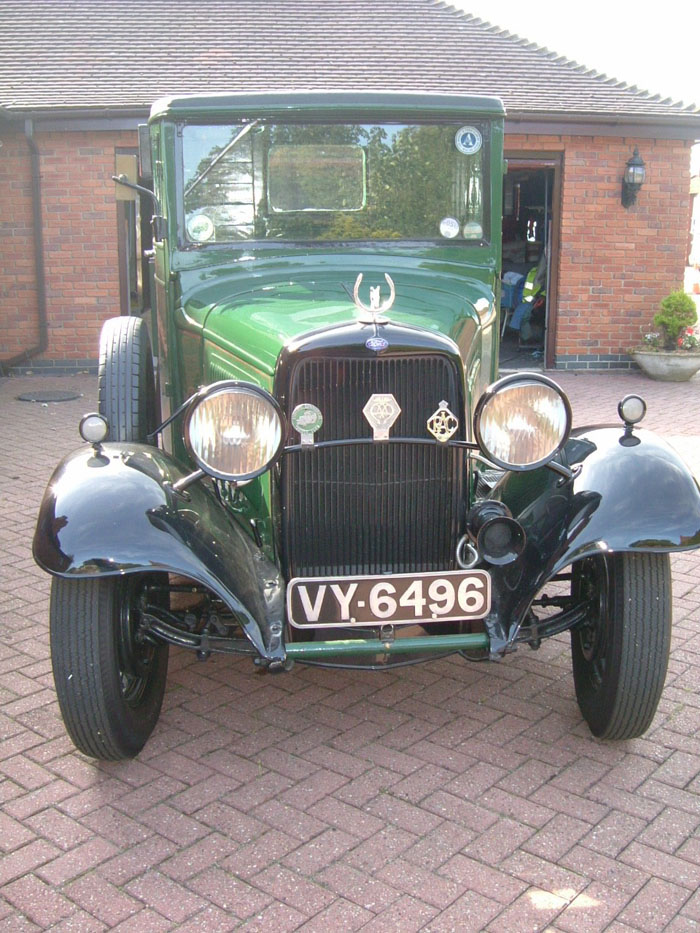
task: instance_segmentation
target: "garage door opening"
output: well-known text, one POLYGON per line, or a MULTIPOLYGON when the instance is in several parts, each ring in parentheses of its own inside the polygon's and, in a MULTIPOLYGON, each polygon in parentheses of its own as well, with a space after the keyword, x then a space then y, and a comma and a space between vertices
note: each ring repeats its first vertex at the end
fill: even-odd
POLYGON ((508 158, 508 172, 504 179, 503 218, 503 245, 501 341, 500 365, 502 370, 542 369, 552 367, 554 358, 554 330, 556 303, 556 238, 558 233, 559 163, 556 159, 549 160, 520 158, 508 158))

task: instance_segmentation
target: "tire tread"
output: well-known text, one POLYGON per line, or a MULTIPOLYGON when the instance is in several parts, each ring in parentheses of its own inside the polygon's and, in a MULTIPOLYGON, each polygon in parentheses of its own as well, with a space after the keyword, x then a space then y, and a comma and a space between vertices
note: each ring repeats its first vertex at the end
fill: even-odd
POLYGON ((117 759, 123 757, 112 738, 102 679, 101 655, 96 624, 89 624, 92 619, 97 623, 104 617, 104 588, 99 580, 78 581, 80 585, 58 578, 53 580, 51 598, 51 641, 55 684, 66 727, 75 745, 86 754, 99 759, 117 759), (70 626, 74 629, 74 637, 65 637, 70 626))
POLYGON ((572 653, 576 693, 580 708, 594 735, 602 739, 621 740, 635 738, 644 734, 652 723, 664 687, 670 649, 672 609, 671 604, 671 575, 669 555, 664 553, 630 552, 614 554, 599 560, 606 560, 609 577, 607 600, 608 622, 606 668, 602 684, 591 680, 590 664, 583 656, 577 630, 572 631, 572 653))
POLYGON ((604 737, 614 739, 638 737, 648 730, 654 717, 665 682, 670 644, 671 593, 668 555, 638 553, 626 555, 618 597, 621 602, 618 618, 624 618, 626 624, 622 628, 623 643, 621 657, 620 674, 614 712, 604 737), (635 606, 643 609, 643 625, 637 617, 633 625, 632 620, 635 606))
POLYGON ((147 425, 148 387, 148 368, 151 364, 151 351, 147 328, 141 318, 131 316, 107 319, 101 331, 98 376, 98 409, 109 421, 109 441, 144 441, 146 433, 155 425, 147 425))
POLYGON ((67 731, 78 749, 87 755, 102 760, 117 760, 134 757, 141 750, 157 721, 164 692, 167 669, 167 646, 160 646, 154 663, 153 678, 148 687, 148 697, 140 709, 132 710, 126 707, 120 691, 115 630, 115 578, 69 580, 54 577, 51 589, 50 623, 51 651, 54 680, 60 708, 67 731))

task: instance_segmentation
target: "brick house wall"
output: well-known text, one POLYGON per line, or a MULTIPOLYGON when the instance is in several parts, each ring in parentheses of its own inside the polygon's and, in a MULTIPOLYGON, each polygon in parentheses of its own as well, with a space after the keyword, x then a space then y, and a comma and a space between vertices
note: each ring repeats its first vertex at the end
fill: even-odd
POLYGON ((553 136, 512 136, 506 136, 506 150, 563 152, 563 167, 555 357, 557 368, 628 368, 631 364, 626 350, 640 342, 641 333, 648 331, 661 299, 673 290, 682 288, 690 217, 688 190, 690 143, 682 141, 611 137, 553 136), (636 145, 646 164, 646 181, 635 204, 625 209, 620 202, 622 172, 636 145))
MULTIPOLYGON (((628 368, 631 364, 626 352, 649 325, 662 297, 682 284, 689 224, 688 173, 690 144, 682 141, 609 137, 518 135, 506 136, 506 150, 522 153, 561 152, 563 157, 555 360, 559 368, 628 368), (636 204, 626 210, 620 203, 621 175, 635 144, 646 163, 647 179, 636 204)), ((23 364, 19 370, 61 372, 95 367, 100 326, 106 318, 120 313, 116 204, 112 176, 116 147, 137 147, 136 132, 94 132, 37 133, 35 137, 41 156, 42 210, 44 227, 49 349, 42 357, 23 364)), ((0 201, 3 205, 0 280, 3 320, 0 332, 0 360, 8 359, 37 343, 38 325, 32 234, 30 159, 27 143, 21 133, 2 131, 0 155, 0 201)))
MULTIPOLYGON (((137 145, 135 132, 100 132, 36 133, 35 138, 40 154, 41 187, 48 326, 48 350, 42 357, 27 362, 20 369, 60 371, 95 367, 100 327, 106 318, 120 313, 117 225, 114 186, 115 147, 137 145)), ((0 267, 0 294, 3 310, 3 322, 0 331, 0 360, 11 358, 37 343, 39 330, 33 240, 30 161, 28 145, 22 133, 2 133, 0 155, 0 195, 4 216, 0 230, 3 261, 0 267)))
POLYGON ((0 298, 3 319, 0 331, 0 358, 5 359, 13 356, 38 341, 37 298, 34 263, 30 160, 27 143, 22 134, 6 133, 0 137, 0 200, 3 215, 0 221, 0 298))

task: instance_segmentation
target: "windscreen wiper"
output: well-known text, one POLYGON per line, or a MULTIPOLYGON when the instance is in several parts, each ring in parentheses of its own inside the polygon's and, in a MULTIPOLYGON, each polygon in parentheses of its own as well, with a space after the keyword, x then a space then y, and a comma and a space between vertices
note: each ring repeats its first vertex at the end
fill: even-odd
POLYGON ((185 196, 189 195, 194 189, 209 173, 227 153, 257 125, 260 123, 260 120, 255 120, 242 128, 239 132, 214 158, 196 178, 192 182, 185 190, 185 196))

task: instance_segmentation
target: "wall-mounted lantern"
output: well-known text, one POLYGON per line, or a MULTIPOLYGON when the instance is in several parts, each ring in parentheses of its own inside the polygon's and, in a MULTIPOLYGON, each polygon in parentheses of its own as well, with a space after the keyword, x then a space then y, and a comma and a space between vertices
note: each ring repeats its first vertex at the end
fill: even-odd
POLYGON ((645 163, 639 154, 637 146, 635 147, 633 154, 627 161, 622 181, 621 203, 626 208, 635 203, 638 191, 642 186, 646 177, 645 163))

